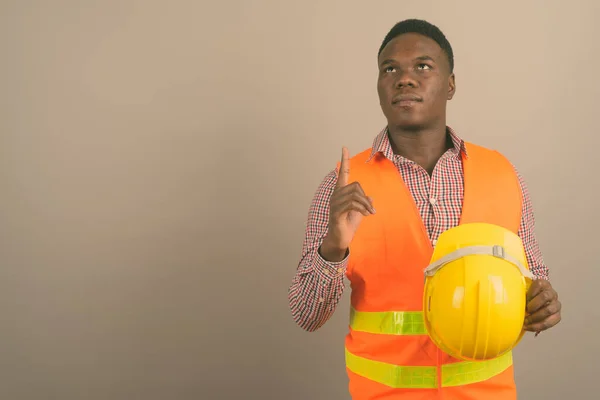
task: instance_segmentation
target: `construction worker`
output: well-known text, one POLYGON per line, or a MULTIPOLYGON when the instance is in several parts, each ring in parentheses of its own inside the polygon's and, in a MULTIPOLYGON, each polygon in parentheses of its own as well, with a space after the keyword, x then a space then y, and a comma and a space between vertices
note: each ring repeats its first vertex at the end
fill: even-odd
POLYGON ((548 279, 548 271, 536 240, 533 210, 525 182, 511 163, 498 152, 464 141, 446 122, 446 104, 456 93, 453 51, 444 34, 435 26, 425 21, 412 19, 399 22, 387 34, 379 48, 377 88, 381 108, 388 124, 375 137, 370 148, 351 157, 347 148, 342 148, 341 159, 318 187, 309 211, 301 259, 289 290, 289 302, 293 318, 300 327, 311 332, 320 328, 333 314, 345 288, 344 276, 351 282, 351 318, 345 344, 349 392, 354 400, 389 399, 473 399, 502 400, 517 399, 511 357, 499 364, 493 360, 462 363, 437 348, 422 329, 423 270, 428 266, 438 235, 462 223, 481 222, 501 226, 517 234, 522 241, 527 263, 535 279, 526 294, 527 315, 523 324, 523 330, 538 333, 554 326, 560 321, 561 304, 548 279), (395 323, 391 329, 377 323, 379 317, 395 323))

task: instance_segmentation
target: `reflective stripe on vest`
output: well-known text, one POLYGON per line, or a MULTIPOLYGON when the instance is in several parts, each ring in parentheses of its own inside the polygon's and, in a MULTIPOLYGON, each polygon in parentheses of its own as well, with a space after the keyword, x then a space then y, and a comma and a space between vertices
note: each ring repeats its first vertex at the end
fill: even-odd
POLYGON ((423 335, 427 334, 424 324, 423 317, 423 313, 419 311, 411 312, 413 311, 405 312, 398 311, 388 312, 360 312, 351 307, 350 318, 350 326, 352 330, 378 334, 403 335, 423 335))
MULTIPOLYGON (((393 388, 435 388, 437 368, 433 366, 400 366, 371 360, 357 356, 346 350, 346 365, 353 372, 364 377, 393 388)), ((360 312, 351 307, 350 322, 351 330, 377 334, 402 335, 426 335, 422 312, 415 311, 407 312, 396 311, 386 312, 360 312)), ((477 362, 460 362, 442 365, 441 385, 444 387, 464 385, 484 381, 502 372, 512 365, 512 352, 492 360, 477 362)))
MULTIPOLYGON (((346 365, 349 370, 358 375, 392 388, 436 388, 436 376, 437 368, 433 366, 400 366, 371 360, 351 354, 346 348, 346 365)), ((495 359, 477 362, 460 362, 441 365, 441 387, 459 386, 485 381, 509 368, 512 364, 512 352, 509 352, 495 359)))

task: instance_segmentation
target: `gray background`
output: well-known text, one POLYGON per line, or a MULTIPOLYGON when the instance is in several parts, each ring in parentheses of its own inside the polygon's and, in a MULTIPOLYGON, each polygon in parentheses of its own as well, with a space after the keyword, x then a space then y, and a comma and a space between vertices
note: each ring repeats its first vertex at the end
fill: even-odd
POLYGON ((101 1, 0 1, 0 314, 0 399, 288 399, 348 399, 343 354, 349 290, 332 320, 312 335, 295 326, 288 310, 287 291, 299 259, 308 205, 319 182, 338 160, 343 144, 354 154, 366 148, 385 123, 376 94, 376 51, 392 24, 407 17, 425 18, 440 26, 456 50, 457 95, 449 104, 449 122, 465 139, 500 150, 516 164, 529 184, 537 219, 538 237, 563 307, 563 322, 534 340, 529 334, 516 350, 516 376, 521 400, 563 399, 580 390, 579 399, 597 399, 596 370, 599 348, 598 278, 598 129, 599 1, 420 1, 101 1))

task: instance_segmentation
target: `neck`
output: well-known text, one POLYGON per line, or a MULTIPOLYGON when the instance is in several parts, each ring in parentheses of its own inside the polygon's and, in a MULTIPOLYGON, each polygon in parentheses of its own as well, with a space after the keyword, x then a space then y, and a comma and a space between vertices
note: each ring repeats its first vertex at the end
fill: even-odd
POLYGON ((438 160, 452 145, 447 136, 446 126, 429 129, 417 130, 408 130, 400 128, 389 128, 389 137, 392 148, 395 153, 415 162, 420 165, 431 174, 438 160))

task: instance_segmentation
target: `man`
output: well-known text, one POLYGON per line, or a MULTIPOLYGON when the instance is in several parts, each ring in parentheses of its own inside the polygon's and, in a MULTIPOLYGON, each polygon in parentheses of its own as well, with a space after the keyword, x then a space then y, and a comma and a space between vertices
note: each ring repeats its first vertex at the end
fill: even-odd
MULTIPOLYGON (((525 183, 515 168, 499 153, 464 141, 446 123, 446 103, 453 98, 456 88, 452 48, 444 35, 436 26, 421 20, 405 20, 395 25, 386 36, 379 50, 377 90, 387 125, 375 138, 371 148, 351 158, 346 148, 342 149, 341 164, 327 175, 317 190, 310 208, 301 260, 289 291, 290 308, 295 322, 307 331, 316 331, 331 317, 344 290, 344 275, 351 281, 353 309, 366 304, 380 312, 370 315, 395 314, 421 311, 423 273, 439 234, 461 223, 479 221, 512 227, 522 240, 530 269, 536 277, 527 294, 527 313, 524 329, 537 334, 560 322, 561 304, 548 279, 548 272, 536 240, 533 210, 525 183), (489 182, 500 182, 497 188, 489 182)), ((501 366, 483 362, 460 364, 452 385, 443 376, 456 361, 435 348, 427 336, 404 334, 401 318, 395 318, 397 332, 385 335, 361 332, 351 317, 350 331, 346 339, 346 362, 350 393, 354 399, 516 399, 512 363, 501 366), (422 376, 433 367, 437 373, 432 377, 422 376)))

